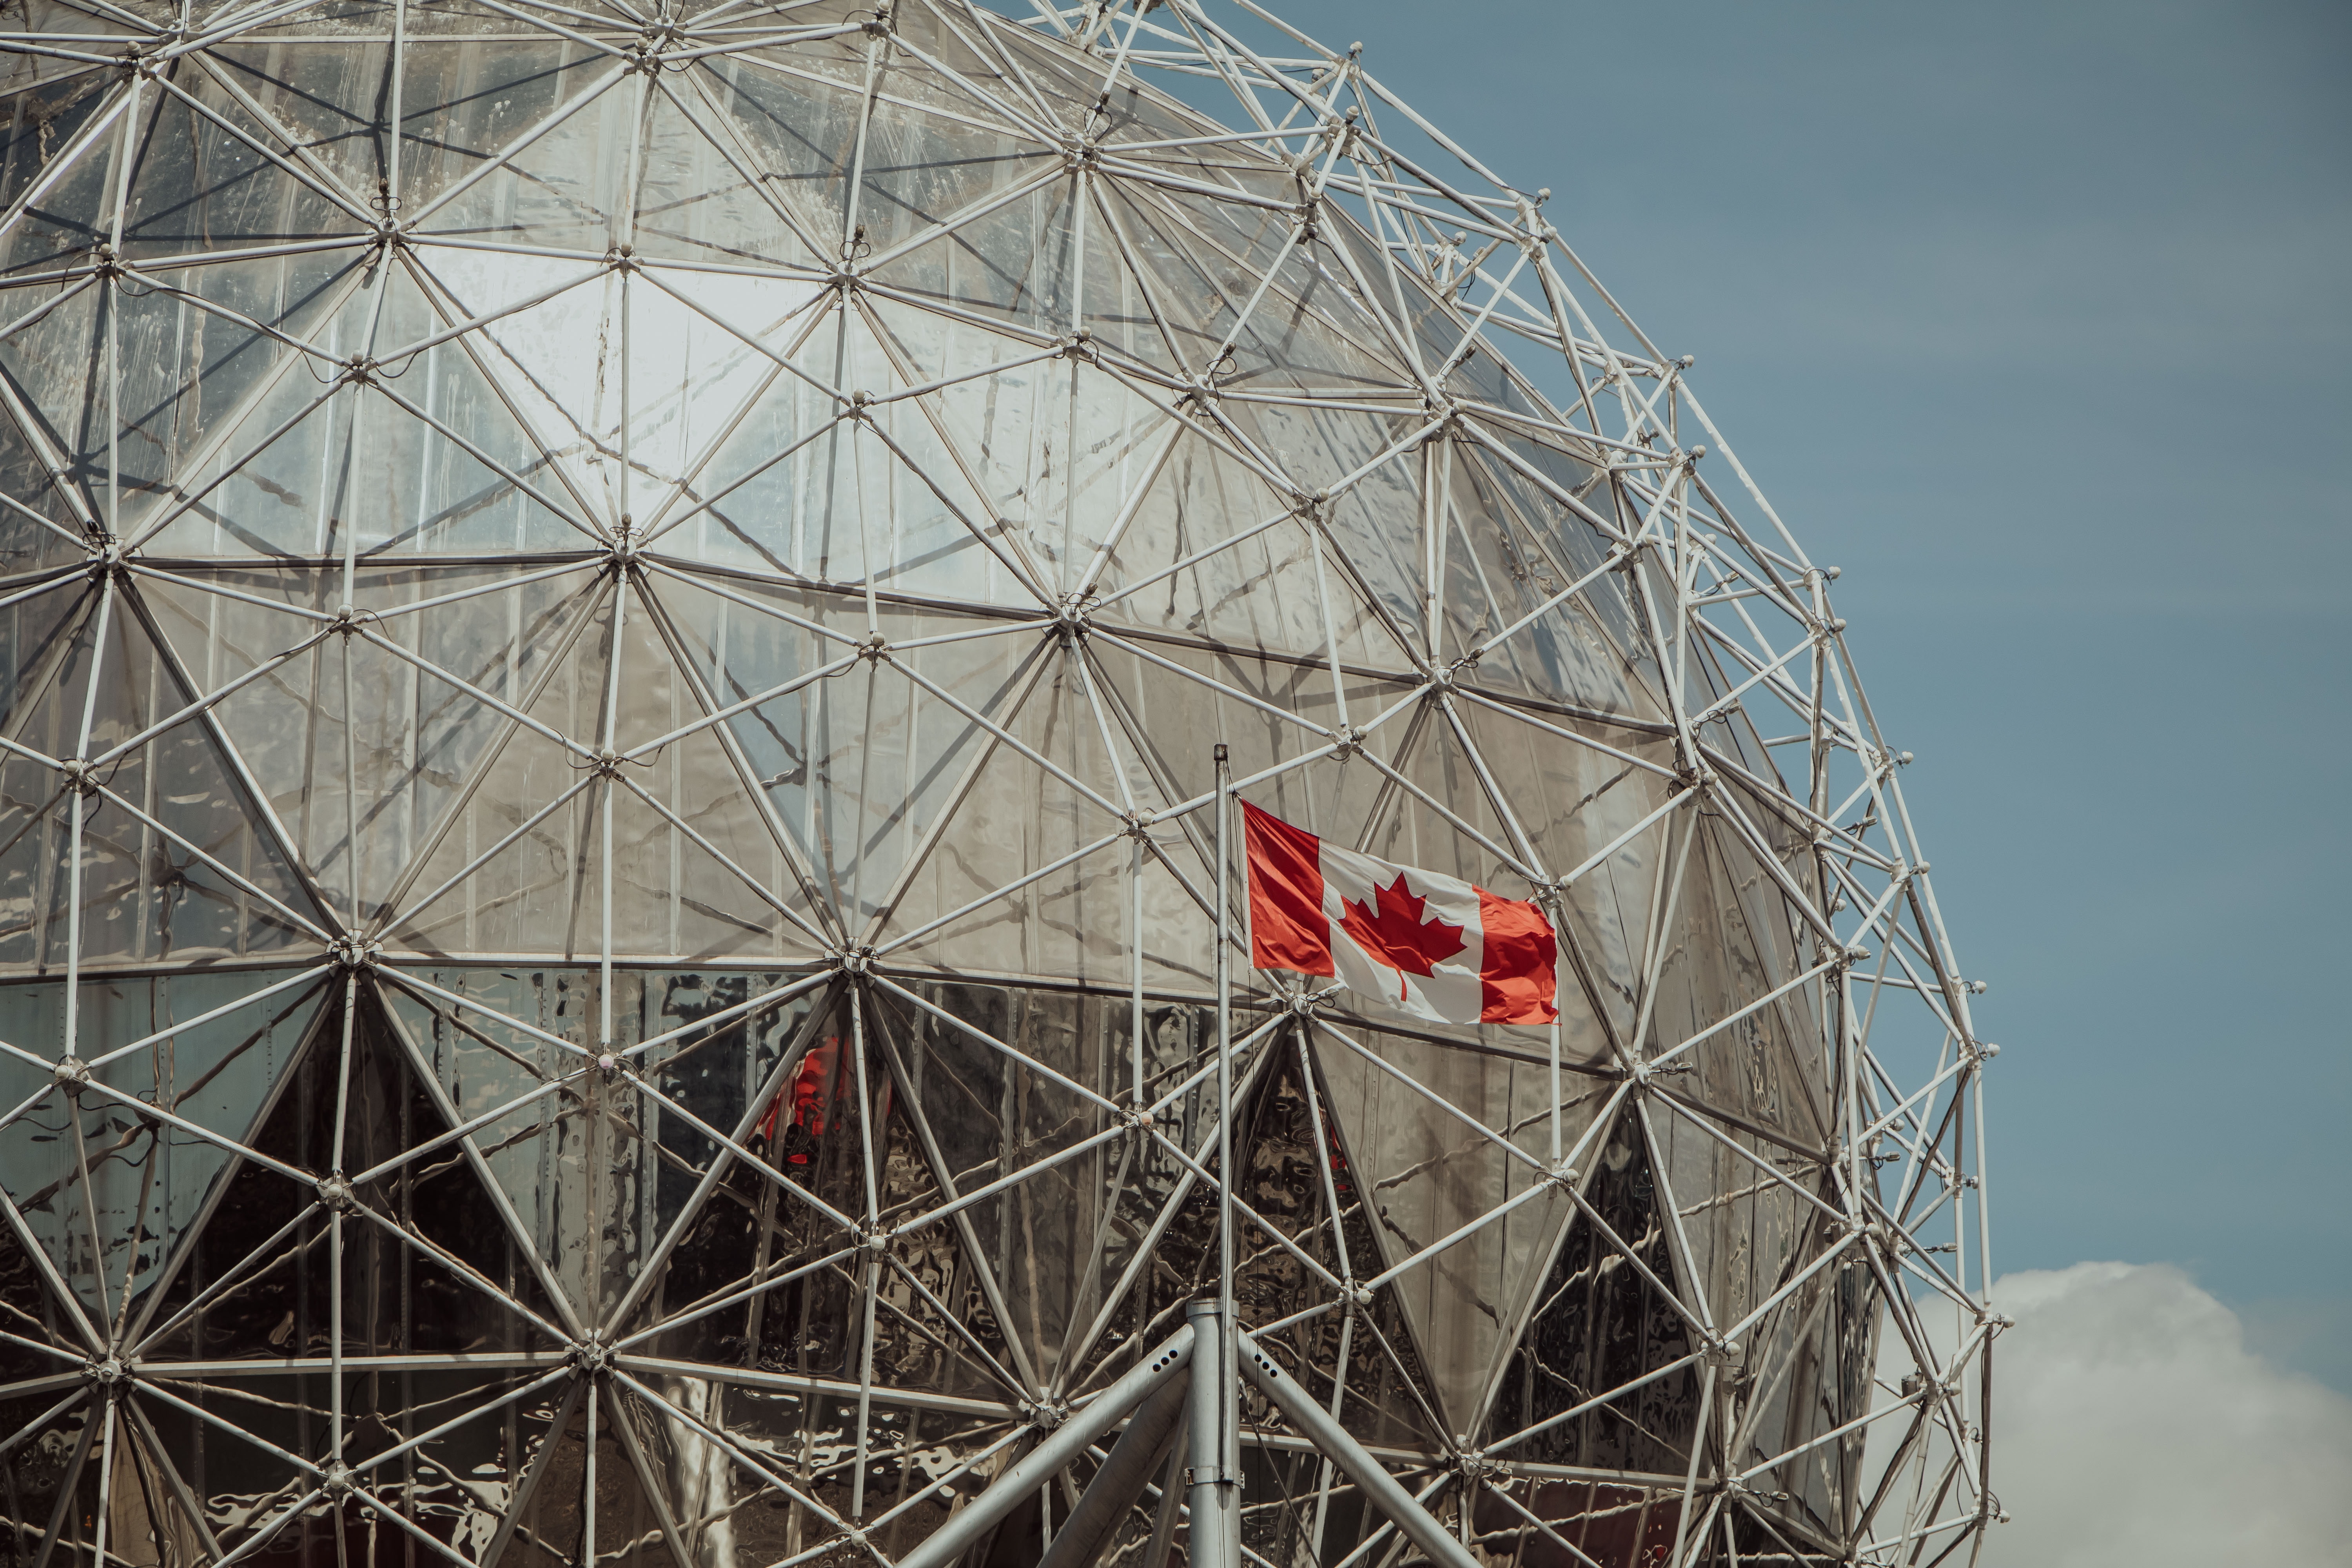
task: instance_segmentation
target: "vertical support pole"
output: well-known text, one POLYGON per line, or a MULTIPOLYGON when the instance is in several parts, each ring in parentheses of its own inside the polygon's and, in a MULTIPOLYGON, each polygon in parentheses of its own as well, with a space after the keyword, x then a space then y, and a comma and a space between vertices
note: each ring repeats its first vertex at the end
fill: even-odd
POLYGON ((1234 1161, 1231 1005, 1231 918, 1229 828, 1232 804, 1229 748, 1222 742, 1214 747, 1215 807, 1215 963, 1219 1181, 1218 1271, 1214 1299, 1194 1299, 1185 1309, 1195 1333, 1188 1440, 1190 1450, 1191 1568, 1240 1568, 1238 1415, 1238 1352, 1234 1302, 1234 1161))
POLYGON ((1240 1568, 1238 1473, 1229 1463, 1237 1447, 1237 1369, 1231 1316, 1221 1298, 1202 1296, 1186 1302, 1187 1319, 1194 1331, 1194 1351, 1188 1395, 1188 1501, 1190 1512, 1190 1568, 1240 1568))
MULTIPOLYGON (((1228 747, 1220 742, 1214 748, 1215 799, 1214 854, 1216 862, 1215 1015, 1219 1108, 1219 1253, 1217 1302, 1222 1331, 1230 1337, 1234 1322, 1234 1247, 1233 1087, 1230 996, 1230 913, 1228 826, 1231 804, 1231 780, 1228 747)), ((1226 1343, 1220 1355, 1230 1364, 1232 1345, 1226 1343)))
MULTIPOLYGON (((1132 1062, 1132 1108, 1139 1112, 1147 1105, 1146 1073, 1143 933, 1144 904, 1143 889, 1145 839, 1139 830, 1132 839, 1129 875, 1130 911, 1130 1045, 1132 1062)), ((1140 1137, 1138 1149, 1148 1152, 1149 1136, 1140 1137)))
POLYGON ((1549 1077, 1549 1164, 1556 1172, 1564 1161, 1563 1135, 1562 1026, 1559 1011, 1559 999, 1566 994, 1564 981, 1566 944, 1560 933, 1565 930, 1565 896, 1556 885, 1543 892, 1540 902, 1555 933, 1554 980, 1555 1016, 1548 1029, 1549 1077))
POLYGON ((579 1561, 592 1565, 598 1562, 597 1541, 597 1450, 601 1391, 595 1376, 582 1374, 586 1389, 586 1438, 581 1500, 583 1523, 579 1561))

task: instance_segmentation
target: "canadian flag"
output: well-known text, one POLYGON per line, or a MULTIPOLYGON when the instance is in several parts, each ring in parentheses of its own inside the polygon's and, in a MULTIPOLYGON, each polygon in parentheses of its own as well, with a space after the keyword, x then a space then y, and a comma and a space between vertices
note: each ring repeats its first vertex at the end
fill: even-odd
POLYGON ((1556 933, 1533 903, 1505 900, 1457 879, 1390 863, 1335 846, 1244 802, 1253 964, 1337 978, 1360 995, 1416 1018, 1452 1023, 1549 1024, 1559 1016, 1555 1004, 1556 933))

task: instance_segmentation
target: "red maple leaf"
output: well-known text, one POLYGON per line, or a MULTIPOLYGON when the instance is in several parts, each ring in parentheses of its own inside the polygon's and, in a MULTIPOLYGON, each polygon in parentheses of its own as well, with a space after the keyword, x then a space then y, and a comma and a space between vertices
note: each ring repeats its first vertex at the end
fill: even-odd
POLYGON ((1435 964, 1464 951, 1463 927, 1434 917, 1424 920, 1426 900, 1411 893, 1402 873, 1391 886, 1375 888, 1375 909, 1343 899, 1341 929, 1376 963, 1400 972, 1401 1001, 1404 999, 1402 975, 1430 976, 1435 964))

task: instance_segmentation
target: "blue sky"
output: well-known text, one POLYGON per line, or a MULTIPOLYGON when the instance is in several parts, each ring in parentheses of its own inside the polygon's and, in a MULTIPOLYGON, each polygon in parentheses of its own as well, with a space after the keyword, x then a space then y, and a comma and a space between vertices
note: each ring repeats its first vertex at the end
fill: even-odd
POLYGON ((2340 984, 2347 930, 2352 512, 2343 476, 2352 384, 2352 8, 2312 4, 1870 4, 1856 0, 1670 0, 1643 5, 1290 0, 1281 13, 1331 45, 1364 40, 1366 67, 1517 184, 1555 190, 1548 214, 1664 351, 1696 354, 1694 386, 1814 558, 1843 568, 1835 598, 1889 741, 1918 754, 1905 781, 1966 973, 1991 981, 1976 1016, 2004 1049, 1994 1075, 1995 1261, 2004 1272, 2098 1259, 2178 1264, 2242 1316, 2258 1351, 2352 1391, 2352 1186, 2341 1166, 2352 1088, 2340 984))

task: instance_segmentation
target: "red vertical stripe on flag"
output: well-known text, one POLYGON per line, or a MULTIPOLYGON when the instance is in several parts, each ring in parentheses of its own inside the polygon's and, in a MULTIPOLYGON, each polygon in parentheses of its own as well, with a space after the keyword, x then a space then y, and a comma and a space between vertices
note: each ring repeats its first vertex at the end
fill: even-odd
POLYGON ((1319 838, 1244 802, 1253 967, 1286 969, 1312 975, 1333 976, 1336 971, 1329 945, 1329 921, 1325 910, 1319 838))
POLYGON ((1545 917, 1533 903, 1501 899, 1483 889, 1479 889, 1481 924, 1484 933, 1481 1022, 1508 1024, 1548 1024, 1556 1019, 1556 936, 1545 917))

